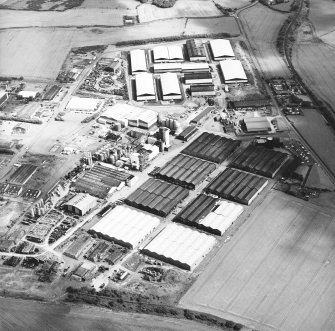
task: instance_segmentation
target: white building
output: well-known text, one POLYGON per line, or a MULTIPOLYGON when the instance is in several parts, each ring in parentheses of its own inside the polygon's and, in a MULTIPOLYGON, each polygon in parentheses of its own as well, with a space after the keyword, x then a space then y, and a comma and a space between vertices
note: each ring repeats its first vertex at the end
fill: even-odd
POLYGON ((131 248, 136 248, 160 223, 160 218, 151 214, 126 205, 121 205, 116 207, 91 228, 90 231, 96 233, 107 240, 113 241, 121 245, 131 248))
POLYGON ((176 73, 165 73, 161 75, 161 86, 162 90, 163 100, 178 100, 182 99, 182 96, 180 87, 178 77, 176 73))
POLYGON ((166 62, 183 62, 184 60, 183 52, 181 46, 173 45, 169 45, 171 46, 158 46, 153 48, 153 53, 154 61, 155 63, 166 62))
POLYGON ((136 74, 142 72, 147 72, 147 64, 145 51, 141 49, 136 49, 138 50, 134 50, 130 51, 130 57, 132 74, 136 74))
POLYGON ((238 60, 223 60, 225 61, 220 61, 220 67, 224 78, 224 82, 227 84, 246 83, 248 82, 248 80, 243 67, 240 61, 238 60))
POLYGON ((67 202, 65 204, 66 209, 74 213, 82 216, 84 215, 97 205, 97 198, 85 193, 79 193, 67 202))
POLYGON ((27 99, 32 98, 30 99, 35 99, 38 93, 37 91, 20 91, 18 94, 18 96, 22 97, 23 99, 27 99))
POLYGON ((214 237, 186 227, 174 223, 172 224, 168 224, 142 251, 142 253, 152 257, 177 266, 187 270, 193 270, 212 249, 216 242, 214 237))
POLYGON ((229 58, 232 59, 236 58, 230 42, 229 40, 221 39, 215 39, 210 41, 210 46, 212 53, 213 59, 217 61, 218 61, 229 58))
POLYGON ((138 73, 135 78, 136 90, 136 97, 138 101, 142 101, 155 100, 156 98, 155 90, 154 85, 153 75, 145 72, 146 73, 138 73))
POLYGON ((91 113, 98 111, 101 106, 103 105, 103 99, 85 98, 81 97, 73 96, 68 103, 66 107, 67 110, 74 111, 79 111, 91 113))
POLYGON ((3 91, 0 91, 0 106, 1 106, 5 103, 8 98, 8 96, 7 92, 3 91))

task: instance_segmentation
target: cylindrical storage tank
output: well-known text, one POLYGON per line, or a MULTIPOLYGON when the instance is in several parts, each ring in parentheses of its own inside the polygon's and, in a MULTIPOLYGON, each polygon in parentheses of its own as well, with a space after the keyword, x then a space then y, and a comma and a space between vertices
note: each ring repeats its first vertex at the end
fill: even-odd
POLYGON ((35 213, 34 208, 31 208, 30 212, 30 216, 34 218, 35 217, 35 213))
POLYGON ((119 122, 115 124, 113 129, 116 131, 121 131, 122 126, 121 123, 120 124, 119 122))
POLYGON ((116 166, 117 167, 122 167, 123 165, 123 161, 119 160, 118 161, 117 160, 115 164, 116 166))
POLYGON ((162 152, 164 151, 164 143, 161 139, 159 142, 159 151, 162 152))

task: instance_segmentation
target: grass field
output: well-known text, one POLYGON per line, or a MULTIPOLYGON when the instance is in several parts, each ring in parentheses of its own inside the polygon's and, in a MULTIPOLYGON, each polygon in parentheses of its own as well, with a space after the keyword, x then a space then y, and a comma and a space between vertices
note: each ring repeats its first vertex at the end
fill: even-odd
POLYGON ((270 9, 260 4, 258 4, 242 11, 239 16, 244 27, 245 32, 252 45, 256 58, 263 70, 265 76, 270 78, 276 76, 290 76, 290 73, 283 59, 276 49, 276 39, 282 25, 287 17, 287 14, 283 14, 270 9))
POLYGON ((334 26, 335 18, 335 6, 333 0, 311 0, 310 3, 310 12, 309 17, 313 24, 315 28, 317 35, 324 41, 330 44, 335 45, 335 24, 334 26))
POLYGON ((0 324, 2 330, 33 330, 37 331, 48 330, 69 330, 73 331, 86 330, 135 331, 141 330, 152 331, 192 330, 196 331, 217 330, 204 325, 189 321, 142 314, 124 313, 114 312, 110 310, 92 307, 77 307, 60 304, 54 304, 42 303, 24 300, 20 300, 9 298, 0 298, 0 324))
POLYGON ((160 8, 154 5, 148 4, 143 4, 138 7, 138 13, 140 22, 146 22, 159 19, 175 18, 184 17, 199 17, 218 16, 222 15, 221 11, 216 7, 212 1, 208 0, 178 0, 175 5, 171 8, 160 8))
POLYGON ((262 330, 303 331, 328 330, 335 330, 335 307, 334 303, 335 289, 335 248, 334 244, 335 226, 335 209, 326 209, 286 195, 280 192, 272 191, 234 236, 220 250, 180 302, 182 306, 212 313, 224 317, 243 322, 247 325, 262 330))

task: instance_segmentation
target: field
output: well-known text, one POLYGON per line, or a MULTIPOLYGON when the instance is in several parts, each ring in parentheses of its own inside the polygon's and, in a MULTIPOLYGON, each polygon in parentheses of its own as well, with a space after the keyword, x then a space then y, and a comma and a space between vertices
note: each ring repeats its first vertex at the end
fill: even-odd
POLYGON ((335 80, 335 49, 323 43, 310 41, 312 42, 300 43, 294 47, 293 54, 293 65, 309 88, 315 91, 317 95, 330 104, 335 110, 335 96, 334 92, 335 80))
POLYGON ((0 324, 3 330, 70 330, 74 331, 81 330, 99 330, 122 331, 135 331, 139 330, 156 331, 164 331, 175 330, 179 331, 188 330, 200 331, 215 330, 208 326, 199 324, 191 321, 168 318, 143 314, 123 313, 114 312, 110 310, 86 306, 77 307, 61 304, 42 303, 35 301, 20 300, 9 298, 0 298, 0 324))
POLYGON ((281 330, 285 331, 306 330, 334 330, 335 326, 334 286, 335 266, 332 262, 335 257, 335 248, 333 241, 335 230, 335 210, 320 207, 286 195, 280 192, 272 191, 234 236, 223 246, 180 302, 182 306, 199 310, 244 323, 248 326, 262 330, 281 330))
POLYGON ((315 28, 317 36, 327 43, 335 45, 335 38, 334 23, 335 11, 334 0, 312 0, 310 3, 310 13, 309 18, 312 22, 315 28))
POLYGON ((334 156, 335 154, 334 133, 330 127, 326 125, 326 121, 320 113, 313 109, 304 109, 304 116, 290 116, 289 118, 299 132, 303 137, 332 173, 335 174, 335 160, 334 156))
POLYGON ((9 182, 12 183, 22 185, 26 183, 29 179, 35 172, 37 170, 37 166, 30 164, 22 164, 21 166, 14 171, 14 173, 12 173, 9 179, 9 182))
POLYGON ((220 16, 222 15, 221 11, 216 7, 212 1, 208 0, 178 0, 175 5, 171 8, 160 8, 154 5, 148 4, 143 4, 138 7, 139 22, 146 22, 154 20, 163 19, 183 17, 199 17, 220 16))
POLYGON ((277 76, 291 76, 286 64, 276 48, 276 39, 282 25, 287 17, 287 14, 283 14, 270 9, 260 4, 258 4, 242 11, 239 15, 247 37, 250 41, 253 49, 256 60, 261 67, 265 76, 269 78, 277 76))

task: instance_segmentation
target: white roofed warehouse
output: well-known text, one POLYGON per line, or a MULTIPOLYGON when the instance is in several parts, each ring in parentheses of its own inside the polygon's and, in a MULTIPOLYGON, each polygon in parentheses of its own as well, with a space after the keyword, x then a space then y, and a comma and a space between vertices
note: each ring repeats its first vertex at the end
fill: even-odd
POLYGON ((173 45, 169 46, 158 46, 153 48, 153 53, 154 61, 155 63, 166 62, 183 62, 184 60, 183 52, 181 47, 176 45, 173 45))
POLYGON ((146 58, 145 51, 141 49, 136 49, 138 50, 134 50, 130 51, 130 55, 131 67, 132 74, 136 74, 142 72, 147 72, 147 63, 146 58))
POLYGON ((81 216, 85 215, 87 213, 93 208, 97 205, 97 198, 85 193, 80 193, 74 196, 74 197, 64 204, 65 208, 69 211, 81 216))
POLYGON ((227 84, 246 83, 249 81, 248 80, 243 67, 240 61, 238 60, 226 60, 224 61, 220 61, 220 67, 223 75, 224 81, 227 84))
POLYGON ((178 77, 176 73, 165 73, 161 75, 161 85, 163 100, 178 100, 182 99, 182 96, 178 77))
POLYGON ((210 46, 213 58, 215 61, 219 61, 225 59, 234 59, 235 55, 230 42, 229 40, 221 39, 215 39, 210 41, 210 46))
POLYGON ((135 76, 136 93, 136 97, 138 101, 141 101, 156 100, 155 88, 154 85, 153 75, 149 73, 140 73, 135 76))
POLYGON ((186 227, 176 224, 168 224, 141 252, 144 254, 176 266, 183 269, 193 271, 210 251, 212 249, 216 242, 214 237, 186 227))
POLYGON ((97 234, 106 240, 113 241, 121 245, 132 249, 138 246, 160 223, 160 218, 147 212, 125 205, 121 205, 116 207, 91 228, 89 231, 97 234))

